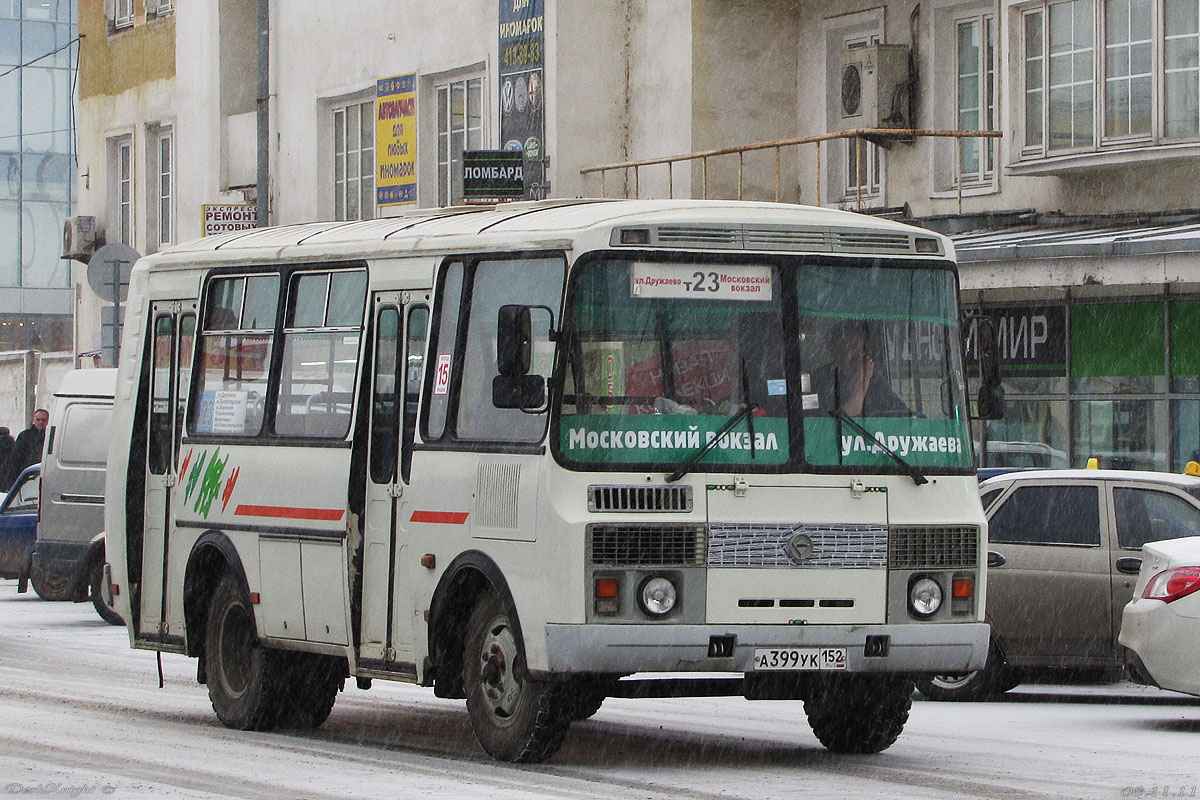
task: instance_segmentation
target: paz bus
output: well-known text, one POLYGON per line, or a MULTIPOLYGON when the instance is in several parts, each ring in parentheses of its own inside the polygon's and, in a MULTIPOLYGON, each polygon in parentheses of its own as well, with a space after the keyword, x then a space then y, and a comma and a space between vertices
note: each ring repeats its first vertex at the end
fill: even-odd
POLYGON ((606 697, 739 695, 752 700, 800 699, 816 737, 833 752, 878 752, 894 742, 907 719, 914 678, 980 669, 989 649, 984 613, 985 527, 973 469, 955 261, 949 239, 921 229, 841 211, 750 202, 566 200, 426 210, 371 221, 303 224, 212 236, 139 260, 133 269, 120 360, 106 519, 111 592, 135 648, 193 656, 218 718, 231 728, 317 727, 351 677, 362 690, 378 679, 415 682, 443 697, 464 699, 477 742, 497 760, 538 761, 554 755, 571 723, 593 715, 606 697))

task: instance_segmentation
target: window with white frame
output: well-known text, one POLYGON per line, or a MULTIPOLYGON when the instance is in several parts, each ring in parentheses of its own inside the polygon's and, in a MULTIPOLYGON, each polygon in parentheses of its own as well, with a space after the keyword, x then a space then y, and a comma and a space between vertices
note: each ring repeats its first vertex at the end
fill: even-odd
POLYGON ((114 0, 112 24, 113 28, 118 29, 127 28, 133 25, 134 12, 133 7, 133 0, 114 0))
POLYGON ((1200 0, 1061 0, 1022 7, 1020 24, 1023 72, 1023 157, 1030 158, 1138 144, 1142 145, 1200 137, 1200 0))
POLYGON ((111 241, 133 246, 134 230, 134 216, 133 185, 134 177, 132 136, 125 135, 109 139, 109 192, 110 200, 109 207, 115 210, 115 217, 111 222, 111 241))
MULTIPOLYGON (((956 25, 956 116, 958 130, 995 130, 995 18, 990 14, 957 20, 956 25)), ((995 139, 962 139, 959 172, 964 185, 989 183, 993 178, 995 165, 995 139)))
POLYGON ((459 203, 462 199, 461 159, 464 150, 480 149, 483 145, 483 80, 479 76, 452 81, 436 87, 438 134, 437 138, 438 154, 438 206, 445 206, 459 203))
POLYGON ((350 103, 333 109, 334 212, 335 220, 372 219, 375 215, 375 117, 374 100, 350 103))
POLYGON ((148 17, 160 17, 170 13, 174 10, 175 0, 146 0, 146 11, 148 17))
POLYGON ((175 217, 174 210, 175 197, 174 176, 174 151, 173 132, 169 129, 161 129, 154 135, 156 184, 154 191, 155 209, 157 218, 155 227, 158 248, 164 247, 174 242, 175 217))

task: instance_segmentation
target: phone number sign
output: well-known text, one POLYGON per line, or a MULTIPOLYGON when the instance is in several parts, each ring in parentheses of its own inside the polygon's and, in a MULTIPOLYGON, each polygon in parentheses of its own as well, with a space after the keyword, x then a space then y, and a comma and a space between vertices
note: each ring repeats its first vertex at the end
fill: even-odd
POLYGON ((773 273, 771 267, 758 265, 684 265, 635 262, 631 270, 631 297, 636 298, 670 299, 771 301, 773 293, 773 273))

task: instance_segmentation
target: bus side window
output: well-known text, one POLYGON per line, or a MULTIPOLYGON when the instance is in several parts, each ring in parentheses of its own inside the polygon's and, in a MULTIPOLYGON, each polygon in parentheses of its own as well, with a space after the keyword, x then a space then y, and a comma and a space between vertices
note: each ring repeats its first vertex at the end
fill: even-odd
POLYGON ((409 479, 420 392, 423 382, 425 346, 428 334, 430 312, 427 306, 417 305, 409 309, 405 348, 405 367, 403 379, 403 418, 401 474, 405 481, 409 479))
POLYGON ((444 266, 438 289, 436 323, 429 356, 433 364, 432 374, 425 382, 429 385, 423 427, 423 440, 428 441, 440 440, 446 431, 449 408, 449 393, 453 378, 453 358, 457 335, 463 282, 464 266, 461 262, 453 262, 444 266))
POLYGON ((294 274, 290 280, 283 338, 283 361, 279 377, 279 388, 274 428, 279 435, 327 438, 343 438, 348 434, 366 297, 367 275, 365 270, 336 270, 294 274))

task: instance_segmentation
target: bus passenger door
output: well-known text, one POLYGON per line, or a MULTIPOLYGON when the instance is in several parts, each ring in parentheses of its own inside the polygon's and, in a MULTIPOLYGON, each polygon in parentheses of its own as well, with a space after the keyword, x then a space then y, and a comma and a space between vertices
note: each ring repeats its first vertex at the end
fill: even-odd
POLYGON ((406 554, 406 543, 397 529, 398 510, 405 505, 404 492, 408 480, 406 461, 410 455, 428 310, 424 305, 405 305, 407 293, 381 292, 373 296, 374 332, 367 466, 361 567, 359 659, 368 667, 415 675, 411 593, 403 566, 406 554))
POLYGON ((177 481, 180 434, 190 372, 196 318, 194 301, 155 302, 151 305, 152 339, 147 356, 151 361, 147 429, 143 538, 137 620, 137 637, 160 641, 167 637, 182 637, 183 630, 172 631, 170 626, 169 599, 171 585, 170 494, 177 481))

